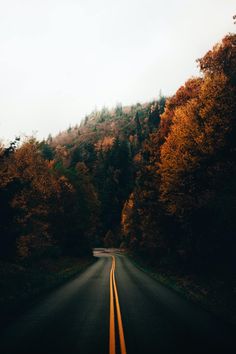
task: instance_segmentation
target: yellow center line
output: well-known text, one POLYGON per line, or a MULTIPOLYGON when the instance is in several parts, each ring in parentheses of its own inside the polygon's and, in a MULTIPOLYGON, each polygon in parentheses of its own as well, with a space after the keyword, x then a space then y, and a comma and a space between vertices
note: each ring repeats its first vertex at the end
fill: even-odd
POLYGON ((113 282, 115 297, 117 314, 118 326, 119 330, 120 346, 121 350, 121 354, 126 354, 126 346, 124 337, 124 333, 122 320, 120 307, 119 302, 118 293, 115 278, 115 257, 113 256, 114 263, 113 274, 113 282))
POLYGON ((121 313, 117 288, 115 278, 115 258, 116 257, 112 256, 112 265, 110 273, 110 349, 109 354, 115 354, 115 327, 114 306, 114 294, 115 296, 115 300, 117 316, 119 334, 121 354, 126 354, 126 346, 124 337, 124 333, 122 319, 121 313), (113 295, 113 291, 114 289, 114 293, 113 295))
POLYGON ((109 354, 115 354, 115 324, 114 307, 114 301, 113 290, 112 279, 114 268, 114 263, 112 260, 112 265, 110 273, 110 328, 109 347, 109 354))

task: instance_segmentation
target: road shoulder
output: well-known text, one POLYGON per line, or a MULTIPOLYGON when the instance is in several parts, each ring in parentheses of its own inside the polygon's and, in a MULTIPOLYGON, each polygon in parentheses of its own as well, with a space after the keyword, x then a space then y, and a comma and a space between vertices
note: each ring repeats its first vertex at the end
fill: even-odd
POLYGON ((160 267, 152 265, 140 257, 130 253, 125 254, 136 267, 144 272, 163 285, 171 289, 186 299, 198 305, 205 310, 231 325, 236 326, 236 288, 234 287, 233 282, 228 283, 222 279, 207 276, 198 276, 194 274, 175 271, 164 267, 160 267))
POLYGON ((33 264, 12 263, 8 262, 1 262, 0 267, 0 314, 0 328, 3 327, 16 320, 20 315, 33 306, 45 296, 68 281, 87 269, 92 264, 98 259, 92 256, 90 257, 79 258, 67 257, 59 257, 56 259, 45 259, 33 264))

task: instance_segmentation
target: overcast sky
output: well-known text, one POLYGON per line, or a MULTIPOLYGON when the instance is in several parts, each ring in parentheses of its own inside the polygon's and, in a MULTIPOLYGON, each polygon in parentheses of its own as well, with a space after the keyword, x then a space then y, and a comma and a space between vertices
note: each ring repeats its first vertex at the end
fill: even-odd
POLYGON ((37 132, 37 138, 47 137, 49 133, 54 134, 80 122, 84 115, 91 112, 95 107, 100 108, 104 105, 110 107, 120 102, 124 105, 148 101, 158 96, 160 89, 164 95, 170 95, 191 76, 198 73, 195 60, 200 57, 228 32, 234 32, 236 27, 233 23, 232 17, 236 12, 236 0, 78 0, 0 0, 0 139, 12 139, 20 133, 31 134, 37 132))

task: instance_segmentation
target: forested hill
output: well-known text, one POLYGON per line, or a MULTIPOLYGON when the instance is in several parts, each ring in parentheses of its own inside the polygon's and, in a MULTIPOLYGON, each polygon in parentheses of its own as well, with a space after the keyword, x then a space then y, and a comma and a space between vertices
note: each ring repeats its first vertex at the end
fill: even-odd
POLYGON ((0 257, 29 257, 46 252, 56 246, 65 254, 83 255, 96 245, 117 246, 121 244, 136 253, 154 260, 158 263, 216 265, 223 260, 230 265, 234 264, 236 224, 235 220, 236 200, 236 68, 236 35, 232 34, 227 36, 198 62, 201 72, 199 77, 191 78, 170 98, 159 97, 158 101, 127 107, 118 106, 113 110, 104 109, 85 118, 79 127, 71 127, 65 132, 41 142, 30 139, 24 143, 13 142, 9 147, 1 146, 0 181, 0 197, 2 205, 0 239, 0 257))
POLYGON ((121 231, 121 213, 125 202, 134 188, 135 178, 137 172, 143 144, 150 134, 158 129, 160 122, 160 115, 164 112, 165 101, 165 97, 160 97, 157 101, 128 107, 124 107, 117 105, 115 109, 111 110, 104 108, 100 111, 96 111, 92 113, 83 120, 79 127, 71 127, 66 131, 53 138, 49 138, 48 141, 41 145, 45 158, 50 158, 52 153, 55 165, 55 169, 69 173, 83 167, 88 173, 97 194, 99 204, 98 219, 99 220, 93 242, 94 245, 103 245, 104 239, 107 246, 118 246, 121 242, 122 238, 121 231))
POLYGON ((165 98, 160 95, 158 101, 142 104, 138 104, 131 106, 122 107, 119 103, 115 108, 110 110, 105 107, 100 111, 94 111, 83 119, 79 126, 71 127, 66 131, 62 132, 52 139, 51 137, 47 138, 50 140, 53 147, 61 146, 65 146, 68 148, 72 148, 83 143, 100 144, 105 137, 117 137, 121 139, 130 138, 130 139, 137 134, 137 119, 142 126, 143 139, 147 137, 149 133, 156 129, 160 121, 160 114, 163 113, 165 104, 165 98))

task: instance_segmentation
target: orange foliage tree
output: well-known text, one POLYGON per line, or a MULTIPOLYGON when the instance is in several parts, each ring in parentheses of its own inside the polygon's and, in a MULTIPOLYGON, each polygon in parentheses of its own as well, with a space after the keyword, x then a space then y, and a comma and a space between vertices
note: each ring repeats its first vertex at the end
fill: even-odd
MULTIPOLYGON (((51 243, 50 229, 50 225, 48 221, 48 216, 51 212, 52 203, 56 206, 59 196, 58 182, 50 171, 48 164, 42 157, 38 149, 36 141, 32 139, 23 144, 8 156, 4 158, 1 171, 1 190, 9 190, 13 187, 13 192, 7 202, 12 211, 12 218, 11 223, 13 223, 17 239, 16 245, 18 254, 23 257, 27 256, 32 253, 35 249, 39 250, 44 248, 51 243)), ((12 237, 5 232, 1 237, 12 237)))
POLYGON ((204 74, 203 78, 199 83, 197 92, 187 100, 174 108, 171 128, 165 142, 161 148, 161 156, 159 168, 159 173, 161 177, 160 198, 165 205, 168 212, 173 215, 177 215, 184 222, 191 226, 189 232, 193 233, 193 216, 198 211, 209 207, 216 196, 222 189, 222 180, 229 178, 231 174, 235 174, 235 138, 236 128, 235 124, 236 108, 235 65, 236 56, 235 35, 229 35, 202 58, 199 62, 200 67, 204 74))

